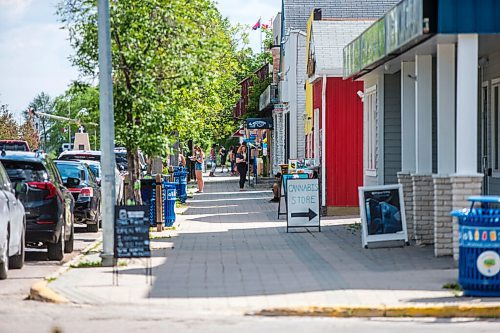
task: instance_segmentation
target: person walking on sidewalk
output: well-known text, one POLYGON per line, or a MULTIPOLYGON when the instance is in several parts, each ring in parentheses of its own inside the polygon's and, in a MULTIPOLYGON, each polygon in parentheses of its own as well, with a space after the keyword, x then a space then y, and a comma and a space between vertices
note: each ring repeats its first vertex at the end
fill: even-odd
POLYGON ((220 159, 221 169, 221 173, 224 173, 224 168, 226 167, 227 170, 226 162, 227 156, 227 152, 223 145, 220 149, 219 151, 220 159))
POLYGON ((203 173, 204 154, 202 150, 199 146, 195 146, 194 151, 195 155, 190 157, 190 161, 191 160, 195 162, 195 173, 197 182, 198 190, 196 193, 203 193, 204 186, 203 173))
POLYGON ((210 151, 210 156, 211 170, 209 176, 210 177, 214 177, 217 165, 216 146, 217 145, 213 144, 210 151))
POLYGON ((234 174, 235 163, 235 159, 234 146, 230 146, 228 154, 228 158, 230 163, 230 175, 233 176, 234 174))
POLYGON ((238 172, 240 176, 239 187, 240 187, 240 191, 244 191, 244 186, 246 181, 246 177, 248 168, 247 155, 247 149, 245 141, 239 148, 237 153, 236 156, 236 163, 238 172))

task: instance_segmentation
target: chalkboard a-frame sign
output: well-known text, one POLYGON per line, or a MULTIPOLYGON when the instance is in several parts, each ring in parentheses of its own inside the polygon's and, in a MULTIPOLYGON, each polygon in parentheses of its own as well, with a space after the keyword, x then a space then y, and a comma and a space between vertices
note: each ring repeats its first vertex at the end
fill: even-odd
POLYGON ((115 209, 114 244, 114 256, 116 259, 121 258, 151 258, 149 231, 149 222, 147 206, 116 206, 115 209))

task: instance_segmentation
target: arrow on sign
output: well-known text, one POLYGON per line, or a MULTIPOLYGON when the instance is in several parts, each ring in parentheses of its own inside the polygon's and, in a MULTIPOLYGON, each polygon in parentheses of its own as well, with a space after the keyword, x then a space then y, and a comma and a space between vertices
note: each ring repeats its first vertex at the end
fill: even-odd
POLYGON ((291 217, 293 218, 298 217, 308 217, 310 221, 316 217, 317 215, 317 213, 316 213, 310 209, 309 208, 309 212, 303 212, 295 213, 291 213, 291 217))

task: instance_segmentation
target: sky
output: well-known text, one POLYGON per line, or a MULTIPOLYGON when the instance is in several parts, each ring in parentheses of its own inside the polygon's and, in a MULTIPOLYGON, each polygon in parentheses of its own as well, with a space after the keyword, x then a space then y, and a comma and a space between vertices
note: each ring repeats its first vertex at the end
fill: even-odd
MULTIPOLYGON (((19 122, 22 110, 26 109, 30 101, 39 93, 43 91, 54 97, 62 94, 70 83, 78 78, 78 71, 72 67, 68 58, 73 52, 69 44, 66 30, 60 29, 61 25, 55 13, 55 6, 59 0, 0 0, 0 104, 9 104, 9 108, 16 116, 19 122)), ((280 9, 282 0, 217 0, 217 5, 223 16, 229 17, 231 22, 253 25, 261 18, 261 22, 268 24, 270 20, 280 9)), ((259 50, 260 31, 250 31, 250 43, 254 50, 259 50)))

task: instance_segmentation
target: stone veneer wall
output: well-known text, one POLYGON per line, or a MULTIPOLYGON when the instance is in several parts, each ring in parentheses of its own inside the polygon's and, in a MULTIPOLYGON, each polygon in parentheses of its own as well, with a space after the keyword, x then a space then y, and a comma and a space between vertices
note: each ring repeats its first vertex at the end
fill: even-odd
POLYGON ((398 178, 398 182, 402 185, 403 191, 405 210, 406 221, 408 234, 408 240, 414 240, 413 211, 413 184, 412 179, 410 173, 400 172, 397 174, 398 178))
POLYGON ((434 187, 432 175, 425 175, 413 174, 411 175, 413 186, 413 225, 415 240, 418 245, 429 245, 434 243, 434 187))
POLYGON ((448 176, 433 175, 434 191, 434 252, 435 256, 449 256, 453 255, 453 219, 449 213, 453 210, 452 179, 448 176))
MULTIPOLYGON (((479 195, 481 194, 483 175, 476 175, 474 176, 455 176, 451 177, 452 187, 452 202, 453 210, 467 208, 470 206, 470 202, 467 201, 468 197, 475 195, 479 195)), ((458 245, 458 220, 455 218, 453 218, 453 255, 454 259, 458 261, 459 256, 458 245)))

